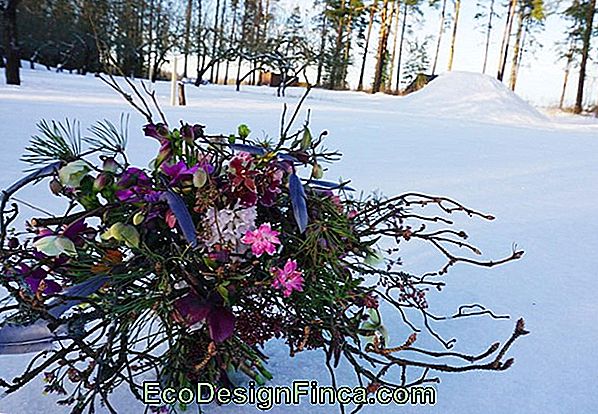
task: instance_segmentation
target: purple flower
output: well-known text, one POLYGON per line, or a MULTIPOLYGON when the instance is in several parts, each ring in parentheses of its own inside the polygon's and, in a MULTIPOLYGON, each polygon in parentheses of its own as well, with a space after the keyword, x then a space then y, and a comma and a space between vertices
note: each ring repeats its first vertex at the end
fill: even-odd
POLYGON ((202 321, 206 321, 208 326, 211 339, 218 343, 222 342, 231 337, 234 331, 235 322, 235 318, 231 311, 223 306, 221 298, 213 296, 207 299, 201 299, 195 293, 190 293, 175 302, 175 308, 186 324, 190 326, 202 321))
POLYGON ((199 169, 199 164, 192 167, 187 167, 184 161, 179 161, 178 163, 170 165, 164 164, 160 167, 165 174, 170 178, 170 185, 174 185, 182 181, 189 181, 193 179, 193 174, 199 169))
POLYGON ((115 193, 115 194, 119 201, 132 203, 145 201, 146 202, 156 202, 159 198, 159 193, 158 193, 152 189, 152 182, 148 175, 141 169, 134 167, 130 167, 122 173, 117 184, 119 188, 115 193))
POLYGON ((169 160, 172 156, 172 148, 170 138, 170 134, 167 125, 161 123, 156 124, 148 124, 144 126, 144 132, 146 136, 151 137, 157 139, 160 143, 160 148, 158 156, 156 160, 157 164, 160 164, 164 162, 169 160))
POLYGON ((24 279, 34 294, 38 292, 43 281, 45 287, 42 293, 49 295, 54 294, 61 291, 62 287, 57 283, 51 280, 46 279, 48 275, 47 271, 40 267, 33 269, 29 266, 25 264, 21 264, 19 267, 19 273, 24 279))

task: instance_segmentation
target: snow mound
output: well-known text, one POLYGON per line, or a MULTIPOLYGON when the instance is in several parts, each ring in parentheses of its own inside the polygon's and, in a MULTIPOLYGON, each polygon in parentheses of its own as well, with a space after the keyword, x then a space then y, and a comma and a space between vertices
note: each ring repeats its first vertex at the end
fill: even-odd
POLYGON ((548 118, 514 93, 502 83, 492 77, 478 73, 464 72, 449 72, 439 76, 421 90, 407 96, 404 101, 418 108, 425 108, 429 111, 429 115, 436 115, 441 117, 460 118, 485 122, 500 123, 535 124, 548 122, 548 118))

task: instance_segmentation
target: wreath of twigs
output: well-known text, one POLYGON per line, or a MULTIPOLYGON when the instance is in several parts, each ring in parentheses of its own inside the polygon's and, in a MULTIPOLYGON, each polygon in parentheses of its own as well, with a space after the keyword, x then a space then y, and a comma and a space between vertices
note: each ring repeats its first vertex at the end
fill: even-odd
MULTIPOLYGON (((323 349, 333 386, 339 385, 334 371, 343 357, 353 368, 358 383, 374 392, 379 385, 397 388, 439 383, 438 373, 456 373, 472 371, 504 371, 512 366, 514 359, 506 356, 517 338, 528 334, 523 319, 517 320, 513 333, 503 342, 493 343, 476 355, 454 352, 455 338, 445 339, 434 328, 432 323, 463 318, 485 316, 495 319, 507 319, 478 303, 461 305, 453 315, 437 316, 429 310, 426 293, 430 289, 441 291, 446 282, 444 276, 457 263, 489 268, 520 259, 524 253, 515 247, 509 256, 496 260, 480 260, 481 251, 469 242, 466 232, 454 228, 450 216, 457 214, 492 221, 493 216, 471 209, 449 198, 416 193, 409 193, 389 198, 379 197, 355 198, 346 183, 327 188, 343 197, 345 209, 354 211, 351 221, 355 253, 338 259, 336 265, 357 281, 352 291, 367 303, 358 312, 351 300, 339 301, 317 315, 297 319, 286 339, 292 355, 310 349, 323 349), (411 240, 421 240, 436 249, 447 261, 440 269, 421 275, 412 275, 402 271, 398 246, 411 240), (378 310, 379 300, 397 311, 406 327, 411 331, 397 342, 389 343, 378 310), (439 343, 439 350, 416 347, 419 335, 431 335, 439 343), (375 247, 381 239, 392 243, 393 247, 376 251, 375 247), (399 370, 398 381, 387 378, 394 367, 399 370), (378 264, 366 259, 382 254, 386 257, 378 264), (419 315, 419 323, 412 319, 414 312, 419 315), (440 213, 427 214, 428 208, 440 213)), ((157 276, 169 266, 192 287, 196 281, 178 263, 184 261, 192 268, 197 267, 192 249, 181 244, 172 244, 171 258, 143 256, 113 266, 111 288, 97 291, 109 278, 99 278, 93 286, 69 288, 59 294, 46 295, 41 288, 36 292, 29 291, 17 277, 3 278, 0 283, 9 293, 0 303, 0 314, 4 320, 4 329, 12 329, 14 324, 36 325, 52 336, 44 339, 56 345, 38 353, 18 378, 0 380, 5 395, 14 393, 42 374, 47 382, 46 391, 65 395, 59 404, 73 405, 72 413, 93 413, 98 399, 110 413, 118 413, 109 398, 112 391, 122 385, 127 386, 135 397, 141 401, 143 379, 150 377, 175 382, 176 369, 182 367, 186 340, 192 340, 198 349, 192 370, 199 377, 213 369, 224 355, 242 355, 235 368, 257 381, 270 377, 263 364, 267 357, 256 344, 249 344, 236 336, 220 344, 156 318, 170 313, 160 309, 177 298, 166 299, 155 293, 157 276), (152 266, 153 274, 137 274, 134 269, 152 266), (64 307, 84 310, 64 313, 64 307), (140 291, 150 292, 144 297, 139 295, 140 291), (109 314, 107 304, 113 305, 109 314)), ((54 142, 59 159, 33 172, 2 192, 0 207, 0 262, 5 273, 36 257, 32 246, 15 241, 23 234, 9 229, 19 216, 19 200, 13 195, 24 186, 55 175, 64 164, 93 155, 120 157, 123 167, 128 165, 124 148, 126 144, 126 121, 123 117, 120 129, 106 122, 95 125, 95 138, 85 140, 92 147, 84 152, 78 145, 77 128, 62 128, 57 124, 43 124, 43 136, 30 146, 30 162, 48 161, 52 154, 39 150, 48 142, 54 142)), ((340 160, 340 153, 323 148, 324 132, 313 138, 307 123, 295 133, 290 132, 310 91, 309 87, 289 117, 284 106, 278 142, 269 147, 241 136, 236 137, 248 148, 263 148, 271 153, 292 156, 300 165, 313 166, 340 160)), ((165 125, 166 119, 154 92, 142 82, 142 89, 118 70, 113 61, 112 70, 98 77, 124 98, 150 125, 154 125, 155 112, 165 125)), ((29 233, 54 226, 59 228, 84 219, 104 218, 116 205, 107 204, 79 211, 72 200, 65 214, 56 217, 48 214, 28 220, 29 233)), ((322 266, 323 249, 317 239, 329 229, 315 221, 304 235, 295 235, 295 254, 302 255, 305 268, 322 266)), ((195 136, 194 148, 202 148, 216 159, 229 159, 235 154, 228 142, 230 135, 207 135, 203 131, 195 136)), ((250 303, 241 298, 238 307, 263 306, 259 298, 250 303)), ((310 189, 306 195, 308 205, 322 203, 310 189)), ((207 278, 219 275, 203 269, 207 278)), ((344 414, 348 408, 341 404, 338 409, 344 414)), ((351 412, 356 414, 363 406, 355 406, 351 412)), ((259 309, 266 317, 270 308, 259 309)))

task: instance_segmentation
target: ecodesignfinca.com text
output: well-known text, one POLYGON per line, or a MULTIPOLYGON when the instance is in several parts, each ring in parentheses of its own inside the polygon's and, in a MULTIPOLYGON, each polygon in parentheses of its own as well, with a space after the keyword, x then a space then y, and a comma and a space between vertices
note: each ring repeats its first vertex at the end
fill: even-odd
POLYGON ((436 389, 430 386, 420 387, 401 387, 393 388, 382 386, 375 388, 341 386, 337 388, 329 386, 320 386, 317 381, 295 381, 289 386, 256 386, 256 382, 250 382, 247 387, 226 388, 218 387, 210 383, 197 383, 195 387, 186 387, 177 389, 170 387, 164 387, 158 382, 144 382, 143 387, 143 402, 148 405, 157 406, 179 404, 187 405, 195 403, 200 404, 206 404, 215 403, 219 404, 252 405, 263 411, 269 410, 276 406, 294 406, 306 403, 313 405, 334 405, 338 404, 371 405, 434 405, 436 401, 436 389))

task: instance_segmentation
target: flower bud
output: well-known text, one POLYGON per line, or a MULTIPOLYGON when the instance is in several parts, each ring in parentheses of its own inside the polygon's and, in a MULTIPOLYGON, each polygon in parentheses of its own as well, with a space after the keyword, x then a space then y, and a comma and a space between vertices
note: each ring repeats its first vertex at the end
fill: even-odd
POLYGON ((19 244, 19 240, 17 238, 13 237, 8 240, 8 245, 9 249, 14 249, 18 248, 19 244))
POLYGON ((54 179, 49 183, 49 187, 51 191, 54 195, 59 195, 61 192, 63 188, 63 187, 59 180, 55 179, 54 179))
POLYGON ((118 167, 118 163, 116 161, 113 157, 108 157, 104 159, 103 164, 103 171, 106 172, 112 173, 116 173, 118 167))
POLYGON ((110 177, 104 173, 100 173, 96 178, 94 181, 93 186, 94 191, 99 192, 103 190, 109 183, 110 179, 110 177))

